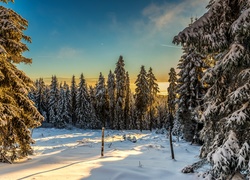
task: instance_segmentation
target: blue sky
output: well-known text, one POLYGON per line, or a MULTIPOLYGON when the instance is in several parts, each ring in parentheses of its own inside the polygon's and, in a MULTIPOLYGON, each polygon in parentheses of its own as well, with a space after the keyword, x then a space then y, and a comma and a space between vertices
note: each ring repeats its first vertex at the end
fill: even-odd
POLYGON ((198 17, 206 12, 205 8, 209 0, 102 0, 17 0, 14 4, 10 3, 7 6, 13 9, 30 22, 25 34, 32 37, 32 43, 28 45, 30 51, 25 53, 25 56, 32 58, 34 62, 30 65, 18 65, 27 75, 33 79, 41 77, 46 78, 55 75, 60 78, 71 78, 73 74, 78 78, 82 72, 86 78, 98 78, 101 71, 107 79, 108 70, 114 71, 116 63, 120 55, 123 55, 125 62, 125 69, 129 72, 132 84, 140 70, 141 65, 145 65, 146 68, 152 67, 155 75, 158 80, 163 82, 168 80, 169 69, 172 67, 176 68, 182 52, 181 48, 172 44, 173 37, 189 24, 191 16, 198 17))

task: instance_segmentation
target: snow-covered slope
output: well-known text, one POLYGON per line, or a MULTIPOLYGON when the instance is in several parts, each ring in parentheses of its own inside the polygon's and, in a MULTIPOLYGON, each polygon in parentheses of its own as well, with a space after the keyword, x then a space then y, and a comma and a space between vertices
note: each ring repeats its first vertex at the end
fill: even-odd
POLYGON ((105 150, 104 157, 100 157, 101 151, 101 130, 85 130, 75 129, 71 130, 59 129, 49 129, 39 128, 34 130, 33 137, 37 142, 33 146, 35 154, 27 159, 13 164, 0 164, 0 179, 44 179, 48 180, 50 179, 57 180, 70 179, 117 180, 176 180, 183 179, 187 180, 196 179, 195 174, 185 174, 181 173, 181 168, 198 160, 199 146, 191 145, 183 141, 174 143, 174 148, 176 160, 172 160, 169 146, 169 142, 165 134, 158 134, 147 131, 139 132, 141 131, 113 131, 109 130, 105 131, 105 150), (137 142, 131 142, 128 137, 133 138, 135 135, 137 142))

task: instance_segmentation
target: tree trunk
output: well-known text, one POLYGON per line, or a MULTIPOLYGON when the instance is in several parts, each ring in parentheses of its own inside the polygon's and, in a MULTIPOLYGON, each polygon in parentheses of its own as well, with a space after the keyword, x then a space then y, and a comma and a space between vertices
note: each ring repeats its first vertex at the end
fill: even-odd
POLYGON ((172 141, 172 128, 170 125, 169 132, 169 140, 170 144, 171 154, 172 159, 175 159, 174 154, 173 146, 172 141))
POLYGON ((102 140, 101 151, 101 155, 103 158, 104 154, 104 127, 102 127, 102 140))
POLYGON ((171 154, 172 159, 175 159, 174 154, 173 146, 172 139, 172 134, 173 120, 173 116, 171 112, 169 115, 169 120, 170 124, 169 129, 169 140, 170 144, 171 154))
POLYGON ((152 133, 152 128, 153 124, 152 115, 151 104, 150 106, 150 111, 149 115, 150 123, 150 130, 152 133))
POLYGON ((140 120, 140 130, 142 133, 142 114, 141 112, 139 116, 140 120))

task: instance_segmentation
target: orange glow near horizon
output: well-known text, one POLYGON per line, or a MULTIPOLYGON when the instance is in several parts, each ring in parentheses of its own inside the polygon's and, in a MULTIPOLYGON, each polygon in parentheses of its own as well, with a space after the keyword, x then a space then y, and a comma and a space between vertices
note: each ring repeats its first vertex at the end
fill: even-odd
MULTIPOLYGON (((160 92, 159 95, 167 95, 167 88, 169 84, 168 82, 157 82, 159 87, 160 92)), ((98 80, 97 78, 85 78, 88 86, 93 86, 91 87, 95 86, 98 80)), ((62 83, 66 82, 69 86, 71 83, 71 78, 62 78, 58 77, 58 80, 59 84, 62 83)), ((130 88, 133 93, 135 91, 136 85, 134 83, 130 83, 130 88)), ((51 83, 51 78, 43 78, 44 81, 47 85, 51 83)), ((76 77, 75 79, 77 84, 79 83, 79 78, 76 77)))

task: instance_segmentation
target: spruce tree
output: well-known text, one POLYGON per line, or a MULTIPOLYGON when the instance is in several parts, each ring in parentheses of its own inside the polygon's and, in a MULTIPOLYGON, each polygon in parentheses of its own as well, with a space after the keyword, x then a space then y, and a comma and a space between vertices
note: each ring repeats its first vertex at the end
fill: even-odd
POLYGON ((50 88, 47 84, 45 87, 44 96, 44 111, 42 115, 43 115, 44 119, 43 123, 47 122, 48 124, 49 120, 49 102, 50 96, 49 91, 50 93, 50 88))
MULTIPOLYGON (((28 22, 13 10, 0 6, 0 18, 1 24, 0 29, 0 35, 1 39, 0 46, 0 114, 0 160, 4 162, 10 162, 19 157, 27 156, 32 150, 30 144, 35 142, 32 139, 30 129, 39 126, 43 118, 35 107, 33 102, 28 97, 29 92, 33 86, 33 82, 22 71, 18 70, 11 62, 18 63, 31 63, 32 60, 23 56, 22 53, 29 49, 23 41, 31 42, 31 38, 23 34, 23 31, 27 29, 28 25, 28 22)), ((9 2, 6 0, 0 0, 3 2, 9 2)))
POLYGON ((84 74, 81 74, 76 97, 76 107, 77 125, 82 128, 91 128, 91 121, 95 120, 95 114, 93 113, 89 95, 87 86, 86 81, 83 75, 84 74))
POLYGON ((108 127, 111 127, 109 128, 114 129, 114 125, 115 111, 115 86, 116 88, 115 81, 115 75, 110 71, 108 76, 107 85, 108 96, 109 108, 109 116, 108 127))
POLYGON ((157 82, 157 80, 154 74, 153 75, 153 71, 151 67, 150 67, 147 75, 149 91, 149 124, 150 122, 149 127, 149 128, 151 132, 153 127, 154 121, 153 123, 154 119, 154 118, 156 111, 155 106, 156 106, 155 102, 156 104, 157 93, 161 92, 159 90, 159 88, 157 82))
POLYGON ((89 87, 89 91, 91 106, 92 112, 94 116, 93 120, 91 122, 91 126, 89 126, 95 129, 99 129, 102 128, 101 123, 97 117, 97 107, 96 92, 96 87, 89 86, 91 87, 89 87))
POLYGON ((173 126, 174 116, 176 109, 176 83, 177 79, 175 70, 173 69, 175 68, 171 68, 170 70, 169 77, 168 97, 167 101, 168 109, 168 113, 169 127, 169 132, 170 144, 172 159, 174 159, 174 154, 172 142, 172 132, 173 126))
POLYGON ((205 89, 202 85, 201 81, 202 75, 203 77, 203 72, 207 67, 204 62, 205 58, 201 54, 197 52, 194 47, 188 47, 184 46, 184 53, 179 62, 178 67, 179 71, 178 75, 179 77, 178 81, 177 92, 179 96, 178 105, 177 118, 183 126, 183 135, 185 140, 191 141, 198 130, 197 113, 196 108, 201 105, 201 101, 204 95, 205 89))
POLYGON ((125 93, 125 100, 124 115, 124 125, 125 129, 129 129, 130 125, 130 119, 131 121, 130 116, 130 100, 131 96, 130 85, 129 73, 127 71, 126 74, 126 81, 125 86, 126 84, 125 93))
POLYGON ((35 87, 36 87, 34 91, 33 89, 33 99, 32 99, 35 103, 35 105, 37 109, 42 115, 45 114, 46 99, 45 92, 46 86, 42 78, 39 78, 39 80, 36 80, 35 87))
POLYGON ((81 128, 86 128, 88 123, 88 118, 85 113, 88 108, 85 107, 88 106, 88 101, 87 86, 86 81, 83 74, 81 74, 80 77, 80 79, 76 95, 76 118, 77 120, 76 125, 81 128))
POLYGON ((149 87, 147 79, 147 73, 144 66, 141 66, 141 68, 140 73, 139 73, 135 82, 136 87, 135 92, 135 104, 138 117, 138 123, 140 131, 141 131, 146 128, 144 126, 143 128, 143 123, 145 124, 145 122, 143 122, 145 120, 145 116, 149 105, 149 87))
POLYGON ((130 118, 129 118, 130 120, 129 129, 137 129, 137 116, 135 102, 135 98, 133 93, 130 93, 130 111, 129 109, 130 114, 130 118))
POLYGON ((124 129, 124 116, 125 100, 126 82, 126 74, 124 66, 125 66, 124 61, 122 56, 120 56, 117 63, 116 64, 115 74, 116 80, 116 95, 115 114, 115 119, 114 123, 115 129, 121 130, 119 129, 124 129))
POLYGON ((77 120, 76 113, 76 107, 77 109, 76 102, 77 88, 76 84, 75 77, 73 74, 71 83, 70 92, 71 94, 70 95, 71 97, 70 108, 71 122, 69 122, 73 125, 76 125, 77 120))
POLYGON ((50 83, 49 100, 49 119, 49 123, 53 124, 56 128, 57 127, 57 123, 59 120, 59 102, 60 94, 58 81, 56 76, 52 76, 51 85, 50 83))
POLYGON ((95 96, 96 100, 96 113, 98 118, 101 123, 102 121, 102 127, 106 127, 106 123, 108 115, 108 106, 107 91, 105 83, 105 79, 102 74, 103 73, 100 73, 98 81, 96 88, 96 92, 95 96))
POLYGON ((66 124, 68 124, 70 121, 70 92, 69 85, 65 82, 64 81, 63 88, 63 107, 61 113, 60 113, 62 118, 63 118, 66 124))
POLYGON ((207 12, 190 26, 186 28, 174 38, 174 42, 190 47, 195 47, 199 53, 213 56, 215 54, 216 62, 215 66, 208 69, 203 77, 204 84, 208 84, 209 88, 205 96, 204 103, 204 110, 200 119, 204 122, 204 127, 201 132, 201 137, 204 142, 202 147, 200 157, 208 159, 212 166, 212 168, 209 174, 213 179, 225 179, 230 178, 241 173, 246 173, 249 177, 249 163, 250 155, 249 150, 250 138, 249 129, 250 125, 249 121, 250 77, 250 68, 249 54, 250 50, 249 41, 250 20, 249 16, 250 6, 247 0, 238 1, 232 0, 227 1, 222 0, 210 1, 207 12))
POLYGON ((66 112, 67 114, 66 103, 67 105, 65 94, 64 86, 63 86, 61 82, 60 84, 59 93, 58 105, 57 110, 58 116, 57 120, 55 124, 55 127, 60 128, 65 128, 66 126, 66 120, 67 116, 66 112))

